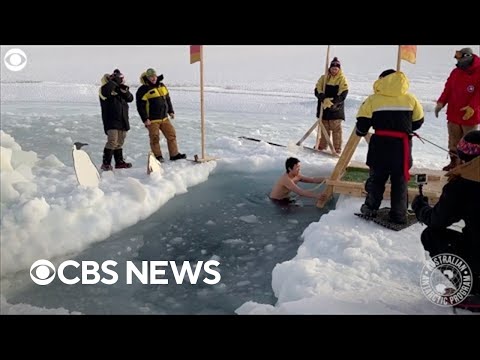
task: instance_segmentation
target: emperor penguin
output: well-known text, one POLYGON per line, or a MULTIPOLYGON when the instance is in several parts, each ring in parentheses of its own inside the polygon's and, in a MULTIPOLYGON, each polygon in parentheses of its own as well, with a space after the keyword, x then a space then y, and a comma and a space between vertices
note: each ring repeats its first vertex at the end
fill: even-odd
POLYGON ((92 161, 88 153, 81 149, 84 145, 85 146, 89 144, 79 142, 75 142, 73 145, 72 154, 74 167, 76 175, 79 185, 90 187, 98 187, 100 180, 100 175, 96 167, 92 161))
POLYGON ((160 167, 160 163, 156 158, 153 152, 150 151, 147 161, 147 174, 151 175, 150 174, 158 171, 161 175, 163 172, 163 170, 161 166, 160 167))

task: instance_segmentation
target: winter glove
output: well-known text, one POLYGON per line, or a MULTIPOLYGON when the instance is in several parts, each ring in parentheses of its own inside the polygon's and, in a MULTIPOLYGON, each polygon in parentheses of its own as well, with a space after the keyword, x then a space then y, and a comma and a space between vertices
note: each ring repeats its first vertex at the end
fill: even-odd
POLYGON ((439 101, 436 105, 435 110, 434 110, 436 118, 438 118, 438 115, 440 111, 444 106, 444 104, 440 102, 439 101))
POLYGON ((461 111, 465 111, 465 114, 462 119, 466 121, 467 120, 468 120, 473 116, 474 112, 475 112, 473 108, 469 106, 467 106, 460 109, 461 111))
POLYGON ((417 195, 413 200, 411 206, 412 208, 416 213, 417 209, 430 205, 428 203, 428 197, 426 197, 421 195, 417 195))
POLYGON ((334 105, 332 101, 334 99, 332 98, 325 98, 323 101, 323 107, 326 109, 332 107, 334 105))
POLYGON ((320 93, 316 90, 318 89, 315 89, 315 95, 320 102, 324 102, 322 101, 325 99, 325 95, 324 93, 320 93))
POLYGON ((170 113, 169 115, 172 120, 175 119, 175 114, 174 113, 170 113))

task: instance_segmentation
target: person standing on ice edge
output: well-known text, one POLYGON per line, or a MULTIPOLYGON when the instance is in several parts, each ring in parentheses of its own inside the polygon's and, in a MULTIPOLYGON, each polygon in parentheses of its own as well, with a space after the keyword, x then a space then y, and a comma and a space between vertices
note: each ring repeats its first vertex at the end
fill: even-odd
MULTIPOLYGON (((337 153, 341 153, 342 149, 342 123, 345 119, 345 106, 344 102, 348 94, 348 83, 346 78, 341 69, 341 64, 337 57, 334 57, 329 67, 325 89, 323 93, 323 87, 325 79, 325 75, 321 76, 316 85, 314 93, 318 100, 316 115, 317 119, 319 118, 321 105, 323 102, 323 107, 322 122, 326 129, 330 137, 331 135, 334 148, 337 153)), ((315 146, 318 150, 325 150, 327 147, 327 141, 322 132, 319 143, 315 146)))
MULTIPOLYGON (((436 205, 432 208, 428 203, 428 198, 420 195, 416 196, 411 204, 418 220, 428 226, 421 234, 421 241, 425 250, 433 257, 442 253, 449 253, 454 254, 464 259, 471 269, 473 274, 473 286, 470 294, 477 297, 477 310, 480 310, 480 223, 479 219, 480 209, 480 130, 473 130, 465 135, 459 142, 457 146, 457 154, 462 164, 449 171, 446 175, 448 180, 436 205), (458 221, 464 220, 465 225, 460 233, 447 227, 458 221)), ((474 300, 467 298, 462 304, 469 300, 474 300)))
POLYGON ((136 94, 136 102, 138 112, 143 122, 149 133, 151 151, 158 160, 164 162, 160 146, 160 131, 163 133, 167 141, 170 160, 174 160, 185 159, 187 155, 179 153, 177 145, 175 129, 168 118, 174 119, 175 115, 169 93, 167 87, 162 83, 163 75, 158 76, 154 69, 150 68, 140 75, 141 85, 136 94))
POLYGON ((456 147, 459 141, 464 135, 470 131, 479 129, 480 119, 480 58, 469 48, 464 48, 454 53, 457 60, 456 68, 450 74, 445 85, 443 92, 437 101, 435 109, 435 115, 437 118, 440 111, 444 106, 448 104, 447 110, 448 146, 450 153, 450 163, 441 170, 448 171, 452 169, 461 162, 456 155, 456 147))
POLYGON ((391 209, 389 215, 391 221, 398 224, 405 224, 407 220, 408 193, 407 184, 410 176, 409 171, 412 165, 411 146, 412 132, 420 128, 424 121, 424 114, 422 106, 414 95, 407 92, 409 87, 409 81, 404 73, 390 69, 381 73, 378 80, 374 83, 374 94, 369 96, 362 104, 357 113, 356 134, 360 136, 366 136, 372 126, 375 131, 369 142, 367 158, 367 164, 370 168, 370 173, 365 185, 367 194, 365 202, 360 209, 361 213, 368 216, 375 217, 383 199, 386 183, 389 177, 391 182, 391 209))
POLYGON ((130 129, 129 120, 129 107, 128 103, 133 101, 133 95, 130 93, 129 88, 125 83, 124 75, 116 68, 112 74, 105 74, 101 80, 101 86, 99 90, 99 97, 101 106, 102 120, 105 134, 107 135, 107 142, 104 149, 103 158, 101 169, 105 171, 112 170, 111 161, 113 154, 115 161, 115 168, 131 168, 132 164, 125 161, 123 157, 123 146, 127 133, 130 129))

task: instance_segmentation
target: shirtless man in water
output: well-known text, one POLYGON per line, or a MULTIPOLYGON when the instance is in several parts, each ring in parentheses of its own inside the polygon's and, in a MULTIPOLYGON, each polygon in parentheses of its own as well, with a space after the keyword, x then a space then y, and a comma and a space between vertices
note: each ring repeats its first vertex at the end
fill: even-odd
POLYGON ((290 200, 289 195, 291 191, 299 195, 317 199, 323 199, 324 195, 320 193, 315 193, 311 191, 304 190, 297 186, 297 182, 314 183, 321 183, 326 179, 322 177, 307 177, 300 174, 300 161, 296 158, 291 157, 286 160, 285 166, 286 168, 286 173, 281 176, 274 186, 270 194, 270 198, 273 200, 289 202, 290 200))

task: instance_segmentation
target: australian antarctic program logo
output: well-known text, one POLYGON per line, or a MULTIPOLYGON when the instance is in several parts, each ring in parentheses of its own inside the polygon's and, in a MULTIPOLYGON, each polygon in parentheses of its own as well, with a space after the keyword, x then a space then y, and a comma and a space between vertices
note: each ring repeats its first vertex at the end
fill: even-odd
MULTIPOLYGON (((143 284, 169 284, 168 278, 163 278, 169 270, 173 273, 176 285, 180 285, 187 281, 191 284, 196 284, 199 280, 202 270, 213 277, 206 276, 201 280, 208 285, 216 285, 221 279, 221 275, 215 268, 221 264, 215 260, 209 260, 205 262, 201 261, 193 263, 185 260, 179 267, 175 261, 142 261, 140 268, 131 261, 127 261, 125 268, 125 278, 126 284, 131 284, 135 281, 139 281, 143 284)), ((63 261, 57 268, 48 260, 41 259, 36 261, 31 265, 30 274, 32 281, 39 285, 47 285, 51 283, 57 274, 59 280, 65 284, 72 285, 81 282, 81 284, 96 284, 99 282, 109 285, 115 284, 119 279, 119 275, 114 268, 119 264, 115 261, 111 260, 107 260, 100 264, 95 261, 83 261, 79 262, 72 260, 63 261), (69 271, 65 271, 68 267, 69 271)))
POLYGON ((424 294, 431 302, 440 306, 452 306, 461 303, 467 297, 471 290, 472 286, 472 273, 470 268, 466 262, 460 257, 453 254, 445 253, 434 256, 423 266, 421 277, 421 287, 424 294))
POLYGON ((18 48, 14 48, 9 50, 8 50, 4 57, 4 63, 7 68, 8 69, 15 72, 21 70, 26 66, 27 62, 27 57, 24 51, 18 48))

